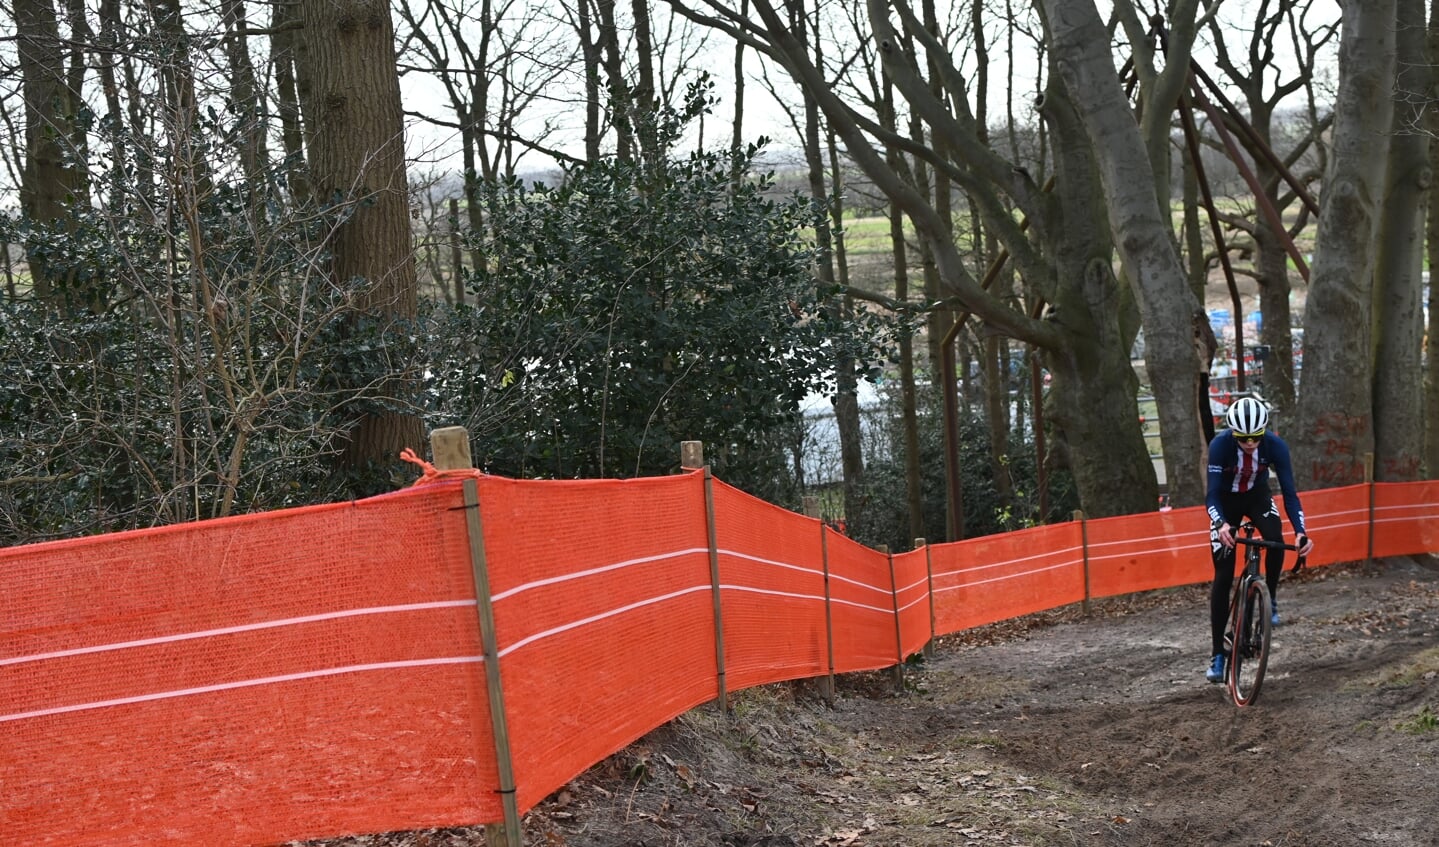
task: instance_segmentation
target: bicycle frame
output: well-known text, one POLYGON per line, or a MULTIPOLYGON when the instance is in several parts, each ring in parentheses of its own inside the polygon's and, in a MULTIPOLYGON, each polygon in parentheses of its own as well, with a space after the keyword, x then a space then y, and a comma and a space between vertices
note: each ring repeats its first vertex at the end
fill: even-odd
MULTIPOLYGON (((1250 521, 1243 521, 1235 532, 1235 543, 1245 545, 1243 572, 1236 578, 1229 609, 1230 631, 1225 680, 1228 693, 1236 706, 1245 707, 1257 699, 1267 666, 1271 637, 1271 613, 1272 602, 1267 584, 1260 570, 1261 548, 1280 549, 1298 551, 1294 545, 1252 537, 1258 529, 1250 521)), ((1296 569, 1304 564, 1301 556, 1296 565, 1296 569)))

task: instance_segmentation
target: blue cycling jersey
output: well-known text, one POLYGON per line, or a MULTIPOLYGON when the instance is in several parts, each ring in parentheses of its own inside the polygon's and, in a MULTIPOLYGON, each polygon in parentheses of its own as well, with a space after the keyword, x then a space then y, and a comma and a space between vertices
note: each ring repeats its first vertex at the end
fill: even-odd
MULTIPOLYGON (((1255 467, 1251 479, 1246 480, 1246 491, 1255 488, 1268 492, 1268 481, 1271 470, 1279 482, 1286 512, 1297 536, 1306 534, 1302 507, 1294 484, 1289 447, 1279 436, 1271 432, 1264 432, 1254 452, 1255 467)), ((1232 431, 1227 429, 1216 435, 1209 445, 1206 500, 1207 511, 1212 521, 1223 520, 1222 496, 1234 492, 1237 476, 1241 475, 1241 448, 1232 431)))

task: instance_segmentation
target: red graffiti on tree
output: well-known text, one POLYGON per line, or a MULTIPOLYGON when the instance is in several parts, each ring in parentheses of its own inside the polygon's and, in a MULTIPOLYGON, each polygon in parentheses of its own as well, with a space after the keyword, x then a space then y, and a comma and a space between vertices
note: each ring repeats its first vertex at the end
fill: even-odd
POLYGON ((1315 485, 1333 486, 1365 482, 1365 465, 1362 459, 1357 457, 1356 438, 1368 436, 1370 424, 1368 417, 1353 417, 1335 411, 1320 416, 1316 422, 1315 433, 1321 444, 1320 449, 1321 456, 1311 462, 1312 481, 1315 485))

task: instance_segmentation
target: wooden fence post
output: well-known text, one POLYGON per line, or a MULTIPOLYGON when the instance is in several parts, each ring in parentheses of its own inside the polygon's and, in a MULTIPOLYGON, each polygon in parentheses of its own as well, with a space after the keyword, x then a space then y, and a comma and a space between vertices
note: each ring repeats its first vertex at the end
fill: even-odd
POLYGON ((891 582, 896 639, 897 663, 891 670, 891 674, 896 690, 900 692, 904 692, 904 654, 900 616, 897 579, 892 553, 887 545, 881 545, 878 550, 885 555, 888 563, 891 582))
POLYGON ((1368 506, 1366 566, 1373 564, 1374 539, 1375 501, 1374 472, 1374 453, 1364 453, 1364 478, 1368 491, 1368 506))
POLYGON ((827 673, 820 681, 821 694, 828 705, 833 706, 836 691, 834 667, 834 648, 830 575, 827 554, 827 527, 821 518, 818 498, 812 495, 807 495, 802 498, 804 513, 808 516, 819 520, 824 597, 827 673))
POLYGON ((718 557, 716 524, 714 511, 713 480, 711 469, 704 462, 702 441, 682 441, 681 446, 681 467, 687 470, 704 469, 703 479, 709 563, 711 582, 717 676, 717 702, 720 709, 727 713, 729 709, 728 704, 721 590, 718 557))
MULTIPOLYGON (((473 579, 475 587, 486 678, 504 822, 485 824, 486 844, 521 847, 523 842, 500 671, 498 649, 488 577, 476 480, 472 477, 463 481, 463 492, 473 579)), ((454 470, 472 467, 468 433, 463 427, 447 427, 431 432, 431 451, 436 470, 454 470)))
POLYGON ((914 538, 914 549, 923 548, 925 552, 927 583, 927 596, 929 608, 930 630, 929 638, 924 646, 922 654, 926 660, 933 657, 936 627, 936 615, 935 611, 931 552, 926 539, 922 538, 914 538))
POLYGON ((1083 561, 1084 593, 1082 604, 1082 611, 1085 616, 1089 616, 1090 610, 1091 582, 1090 567, 1088 552, 1087 527, 1086 518, 1083 510, 1075 510, 1072 518, 1080 523, 1083 561))

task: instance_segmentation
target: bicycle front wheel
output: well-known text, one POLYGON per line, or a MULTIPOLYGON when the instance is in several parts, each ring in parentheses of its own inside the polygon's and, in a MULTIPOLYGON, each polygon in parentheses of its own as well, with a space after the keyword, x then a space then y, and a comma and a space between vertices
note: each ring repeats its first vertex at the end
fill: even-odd
POLYGON ((1233 635, 1227 677, 1228 688, 1235 704, 1242 707, 1253 703, 1258 697, 1267 665, 1271 638, 1270 597, 1267 586, 1262 579, 1255 578, 1248 581, 1234 610, 1232 625, 1233 635))

